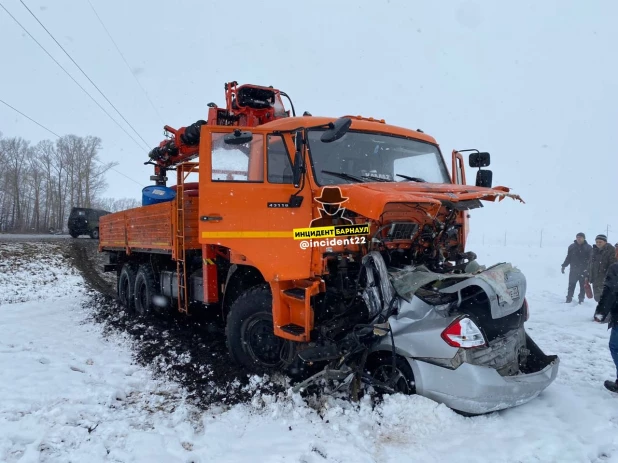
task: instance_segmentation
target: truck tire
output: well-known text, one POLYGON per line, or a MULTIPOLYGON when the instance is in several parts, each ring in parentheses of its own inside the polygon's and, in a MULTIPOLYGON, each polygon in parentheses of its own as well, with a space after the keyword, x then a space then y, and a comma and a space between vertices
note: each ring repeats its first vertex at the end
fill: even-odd
POLYGON ((154 310, 153 300, 157 292, 157 287, 153 270, 151 266, 147 264, 143 264, 139 266, 135 279, 134 291, 135 311, 138 315, 146 316, 152 314, 154 310))
POLYGON ((118 301, 131 313, 135 312, 135 300, 134 295, 136 276, 136 266, 133 264, 125 263, 122 268, 118 277, 117 290, 118 301))
POLYGON ((90 237, 93 239, 99 239, 99 228, 96 228, 90 233, 90 237))
POLYGON ((263 372, 267 370, 281 370, 287 368, 293 361, 295 354, 295 350, 292 342, 276 336, 273 331, 272 300, 271 290, 268 284, 261 284, 247 290, 234 301, 227 316, 226 335, 226 342, 232 360, 252 372, 263 372))

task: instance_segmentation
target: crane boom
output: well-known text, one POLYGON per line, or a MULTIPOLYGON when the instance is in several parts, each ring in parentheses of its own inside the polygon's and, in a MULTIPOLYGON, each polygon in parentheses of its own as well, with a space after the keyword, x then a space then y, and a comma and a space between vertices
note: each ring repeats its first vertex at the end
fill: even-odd
POLYGON ((173 169, 179 164, 189 161, 197 156, 199 152, 200 131, 203 124, 212 125, 254 127, 275 120, 290 116, 290 110, 286 110, 282 100, 282 95, 290 101, 292 115, 295 116, 293 104, 285 92, 269 87, 245 84, 240 86, 234 81, 225 84, 226 108, 220 108, 214 103, 208 103, 209 108, 207 120, 199 120, 188 126, 175 129, 167 125, 164 126, 167 138, 149 152, 150 160, 145 163, 154 165, 155 175, 150 177, 158 185, 165 186, 167 179, 166 174, 168 169, 173 169))

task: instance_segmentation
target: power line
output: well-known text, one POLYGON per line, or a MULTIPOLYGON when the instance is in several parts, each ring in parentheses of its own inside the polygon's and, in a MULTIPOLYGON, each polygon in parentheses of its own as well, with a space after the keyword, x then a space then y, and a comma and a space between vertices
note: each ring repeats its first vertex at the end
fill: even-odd
POLYGON ((38 18, 29 8, 24 2, 23 0, 20 0, 20 2, 28 11, 47 33, 62 50, 82 73, 88 80, 97 90, 103 97, 114 109, 127 124, 138 136, 144 143, 147 148, 151 145, 144 139, 115 106, 106 96, 71 56, 42 23, 38 18))
POLYGON ((149 102, 151 106, 157 115, 161 123, 164 124, 163 119, 146 91, 131 68, 124 55, 115 41, 91 2, 88 0, 89 5, 113 44, 127 67, 127 68, 143 92, 145 96, 149 102))
MULTIPOLYGON (((0 98, 0 103, 2 103, 19 114, 28 119, 48 132, 52 134, 58 138, 62 138, 62 137, 35 120, 31 118, 19 110, 4 101, 0 98)), ((110 167, 110 169, 141 186, 145 186, 136 180, 135 180, 114 168, 115 167, 110 167)))
POLYGON ((89 92, 61 65, 30 33, 4 6, 1 2, 0 7, 16 22, 37 45, 56 63, 87 96, 128 136, 143 150, 143 148, 136 139, 105 110, 101 105, 89 92))
POLYGON ((113 167, 110 167, 110 170, 112 170, 116 172, 118 174, 137 184, 142 187, 145 185, 137 181, 118 170, 113 167))
POLYGON ((14 107, 7 103, 1 99, 0 98, 0 103, 2 103, 19 114, 28 119, 48 132, 59 138, 61 138, 60 136, 51 130, 41 124, 28 116, 14 107))

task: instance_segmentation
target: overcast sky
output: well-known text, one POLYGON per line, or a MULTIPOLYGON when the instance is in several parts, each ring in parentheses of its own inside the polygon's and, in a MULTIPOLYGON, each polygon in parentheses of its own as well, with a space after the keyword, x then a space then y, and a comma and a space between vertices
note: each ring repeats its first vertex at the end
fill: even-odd
MULTIPOLYGON (((477 148, 491 153, 495 185, 510 186, 527 201, 525 205, 508 200, 472 213, 472 236, 496 240, 523 240, 537 243, 543 228, 546 240, 569 241, 581 229, 591 241, 610 224, 610 241, 618 242, 618 221, 615 210, 618 168, 618 98, 616 89, 618 30, 618 1, 451 1, 431 2, 374 0, 293 2, 289 1, 146 1, 90 0, 155 106, 155 111, 107 36, 87 0, 23 0, 152 148, 161 140, 163 123, 178 127, 206 117, 208 102, 224 105, 223 83, 229 81, 275 86, 291 95, 297 111, 329 116, 353 114, 383 118, 390 124, 422 129, 437 139, 450 169, 451 149, 477 148)), ((1 8, 0 41, 2 48, 0 98, 59 134, 96 135, 103 139, 102 159, 119 162, 118 169, 138 183, 110 171, 107 196, 141 198, 141 187, 150 184, 151 166, 143 166, 148 149, 139 147, 101 111, 1 8)), ((130 133, 132 131, 81 74, 18 0, 0 1, 130 133)), ((36 142, 53 136, 0 104, 0 132, 36 142)), ((475 172, 468 168, 468 183, 473 183, 475 172)))

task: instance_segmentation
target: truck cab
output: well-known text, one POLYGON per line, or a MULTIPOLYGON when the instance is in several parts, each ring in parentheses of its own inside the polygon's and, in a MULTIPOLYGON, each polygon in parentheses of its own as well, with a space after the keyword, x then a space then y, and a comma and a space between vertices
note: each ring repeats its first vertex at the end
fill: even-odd
MULTIPOLYGON (((480 200, 497 200, 510 195, 507 188, 490 189, 487 183, 487 170, 479 170, 476 186, 466 185, 462 154, 455 150, 452 155, 453 175, 449 176, 446 163, 434 138, 421 132, 388 125, 381 121, 359 117, 325 118, 306 116, 299 118, 284 118, 256 127, 222 127, 202 125, 200 137, 199 182, 200 198, 208 198, 199 202, 199 242, 207 249, 225 250, 229 257, 230 271, 225 277, 226 294, 222 294, 224 315, 233 318, 233 305, 245 289, 243 282, 246 274, 257 275, 259 281, 266 283, 271 303, 272 329, 275 336, 292 342, 305 343, 315 339, 319 324, 355 301, 363 256, 375 250, 383 253, 391 266, 425 265, 437 272, 462 271, 471 259, 465 249, 468 210, 481 206, 480 200)), ((481 168, 488 165, 489 154, 476 152, 471 155, 471 165, 481 168)), ((203 275, 213 274, 217 267, 204 265, 203 275)))

